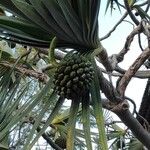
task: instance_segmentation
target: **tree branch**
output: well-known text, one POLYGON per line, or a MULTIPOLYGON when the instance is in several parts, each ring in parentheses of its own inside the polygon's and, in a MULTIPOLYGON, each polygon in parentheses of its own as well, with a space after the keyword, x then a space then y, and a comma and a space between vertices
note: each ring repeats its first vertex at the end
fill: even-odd
POLYGON ((123 48, 119 53, 118 55, 117 53, 117 57, 118 63, 124 60, 124 58, 125 54, 129 51, 131 43, 132 43, 133 39, 135 36, 136 35, 140 33, 141 31, 141 23, 138 27, 137 25, 137 28, 134 29, 127 38, 125 44, 123 48))
POLYGON ((100 42, 100 49, 101 49, 100 53, 99 53, 96 55, 99 60, 97 61, 100 61, 106 69, 108 72, 112 72, 113 70, 113 68, 111 64, 106 50, 102 45, 100 42))
MULTIPOLYGON (((137 71, 133 77, 135 78, 144 79, 150 78, 150 70, 140 70, 138 71, 137 71)), ((125 70, 117 66, 115 69, 116 72, 112 72, 112 74, 111 75, 115 77, 123 77, 123 76, 127 70, 125 70)), ((108 74, 108 72, 104 69, 99 67, 103 73, 108 74)))
MULTIPOLYGON (((14 70, 15 68, 15 72, 16 71, 20 73, 29 77, 33 77, 44 83, 48 83, 47 82, 49 78, 46 74, 40 72, 30 69, 27 68, 22 66, 15 66, 14 70)), ((11 64, 7 62, 0 62, 0 65, 8 68, 13 68, 14 66, 14 64, 11 64)))
POLYGON ((129 82, 134 75, 141 66, 146 60, 148 57, 149 59, 150 53, 150 49, 148 48, 146 48, 142 53, 129 68, 124 75, 120 81, 118 86, 117 89, 123 98, 124 94, 124 93, 129 82))
POLYGON ((100 87, 102 91, 105 95, 107 98, 107 99, 116 104, 119 103, 121 102, 119 101, 122 101, 119 96, 118 92, 114 89, 111 83, 104 77, 100 68, 98 66, 98 71, 99 75, 98 73, 100 87))
POLYGON ((114 92, 116 93, 112 93, 112 86, 110 82, 103 76, 101 71, 99 68, 99 77, 100 87, 102 91, 108 99, 103 102, 103 107, 115 113, 127 127, 131 130, 138 140, 142 142, 149 150, 150 148, 150 135, 148 131, 143 128, 143 127, 137 120, 130 112, 129 110, 129 106, 127 101, 120 98, 116 90, 114 88, 114 92))

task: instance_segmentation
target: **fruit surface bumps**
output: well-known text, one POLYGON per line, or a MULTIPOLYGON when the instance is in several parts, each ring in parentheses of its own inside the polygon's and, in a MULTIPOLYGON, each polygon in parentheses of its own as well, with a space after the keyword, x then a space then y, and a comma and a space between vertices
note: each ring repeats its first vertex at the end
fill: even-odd
POLYGON ((55 89, 60 96, 69 99, 73 99, 77 97, 82 95, 85 91, 89 89, 90 86, 93 79, 94 70, 92 64, 85 56, 78 53, 73 53, 65 56, 65 57, 60 63, 55 73, 54 79, 55 89))

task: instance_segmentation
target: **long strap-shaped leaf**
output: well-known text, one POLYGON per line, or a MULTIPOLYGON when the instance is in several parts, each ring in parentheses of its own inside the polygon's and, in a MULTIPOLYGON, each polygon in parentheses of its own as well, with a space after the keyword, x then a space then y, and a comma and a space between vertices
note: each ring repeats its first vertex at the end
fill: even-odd
POLYGON ((29 18, 29 20, 40 26, 49 33, 52 34, 53 34, 62 39, 65 39, 66 41, 75 40, 77 43, 75 36, 73 35, 71 30, 66 21, 66 17, 65 19, 63 15, 61 10, 56 2, 56 0, 44 1, 43 0, 44 5, 46 3, 45 7, 44 8, 40 7, 42 6, 42 4, 40 0, 38 0, 38 2, 37 4, 37 0, 31 0, 32 5, 28 3, 24 0, 21 1, 17 0, 12 0, 14 4, 24 15, 29 18), (47 11, 51 12, 47 15, 47 11), (40 4, 39 6, 38 4, 39 2, 40 4), (44 9, 48 8, 47 9, 47 10, 44 9))
POLYGON ((9 123, 7 125, 4 130, 0 132, 0 138, 1 140, 10 129, 11 128, 17 123, 24 117, 26 116, 26 114, 30 112, 41 100, 44 94, 46 94, 51 87, 52 85, 53 80, 52 82, 51 78, 47 84, 38 95, 35 96, 37 97, 32 97, 32 99, 30 99, 30 101, 25 102, 25 103, 18 111, 14 116, 13 120, 9 123))
POLYGON ((4 120, 1 122, 0 127, 0 131, 2 131, 8 124, 12 122, 13 113, 17 110, 16 109, 20 102, 23 96, 26 92, 28 87, 28 83, 24 88, 18 91, 17 88, 18 87, 16 87, 11 95, 12 96, 10 96, 2 101, 5 101, 5 103, 8 103, 4 105, 3 108, 5 110, 2 110, 4 116, 4 120), (16 99, 13 103, 14 96, 16 95, 13 95, 17 92, 19 92, 18 97, 16 97, 16 99))
POLYGON ((91 46, 96 47, 98 43, 98 16, 100 5, 100 0, 81 0, 75 1, 77 0, 72 0, 72 3, 77 6, 77 11, 76 11, 82 23, 82 30, 84 42, 88 45, 93 45, 91 46))
MULTIPOLYGON (((77 48, 81 47, 87 50, 88 49, 97 48, 98 44, 98 15, 100 4, 100 0, 64 0, 66 1, 60 0, 10 0, 10 5, 8 1, 9 0, 1 0, 0 5, 1 5, 11 11, 12 11, 13 14, 26 20, 47 32, 48 34, 41 33, 44 35, 52 35, 49 37, 53 37, 56 36, 65 45, 69 48, 73 48, 72 44, 76 45, 77 48)), ((32 45, 39 46, 41 45, 37 43, 39 42, 32 41, 32 44, 27 38, 21 39, 21 34, 20 30, 15 30, 17 31, 12 33, 18 36, 13 39, 13 35, 5 34, 6 37, 10 37, 12 38, 8 40, 14 40, 14 42, 20 43, 19 39, 20 37, 22 43, 32 45), (16 33, 20 34, 20 36, 16 34, 16 33)), ((7 30, 7 33, 9 33, 9 29, 12 32, 12 28, 8 28, 8 23, 5 29, 5 26, 0 26, 0 30, 7 30)), ((34 35, 36 40, 40 36, 34 35)), ((28 32, 30 39, 32 34, 28 32)), ((43 47, 44 43, 40 46, 43 47)), ((25 35, 26 34, 22 34, 24 37, 25 35)), ((41 38, 40 38, 41 41, 43 39, 41 38)), ((39 32, 40 34, 40 31, 36 31, 39 32)))
POLYGON ((29 24, 29 23, 14 17, 7 17, 4 16, 0 17, 0 28, 1 28, 0 32, 0 36, 2 36, 4 40, 4 37, 11 41, 12 39, 15 42, 20 43, 24 41, 25 41, 26 45, 31 45, 36 44, 40 46, 41 47, 47 47, 47 44, 48 46, 51 39, 51 36, 39 28, 36 27, 36 26, 29 24), (8 36, 9 38, 9 39, 7 38, 8 36))
POLYGON ((75 36, 80 42, 81 44, 83 41, 82 34, 81 34, 82 32, 81 23, 78 16, 76 14, 73 9, 73 8, 69 2, 69 0, 61 1, 63 0, 58 0, 58 3, 64 15, 66 20, 72 31, 75 36))
POLYGON ((48 25, 45 21, 37 12, 32 5, 29 4, 24 0, 19 1, 21 0, 11 0, 16 7, 27 17, 28 17, 31 22, 33 22, 41 27, 46 31, 49 32, 50 30, 48 25))
MULTIPOLYGON (((36 24, 48 33, 52 35, 54 35, 61 39, 65 41, 71 42, 74 38, 75 36, 72 35, 70 38, 71 32, 67 29, 69 29, 69 26, 65 26, 65 28, 63 24, 59 24, 55 21, 53 16, 49 13, 48 13, 50 9, 51 8, 47 8, 47 6, 52 6, 53 9, 55 9, 58 4, 56 6, 54 5, 47 5, 50 3, 56 0, 46 1, 46 7, 43 3, 39 3, 42 1, 38 0, 31 0, 32 4, 34 5, 31 5, 31 3, 28 3, 24 0, 10 0, 13 2, 13 6, 19 11, 27 17, 23 17, 32 23, 36 24), (65 31, 65 32, 63 31, 64 29, 65 31)), ((65 22, 65 18, 61 15, 63 17, 57 18, 58 23, 65 22)), ((54 13, 57 13, 62 14, 62 12, 60 12, 59 10, 54 13)), ((40 35, 40 31, 37 30, 37 34, 39 32, 40 35)), ((43 36, 48 34, 44 33, 43 36)), ((36 34, 35 37, 36 39, 36 34)), ((67 25, 67 23, 65 24, 67 25)), ((9 5, 8 6, 9 8, 9 5)), ((21 33, 20 34, 21 36, 21 33)), ((76 42, 77 44, 77 41, 76 42)))
POLYGON ((56 117, 64 102, 64 98, 59 98, 55 105, 55 106, 52 111, 48 118, 43 127, 34 139, 31 143, 31 144, 28 145, 27 149, 25 148, 24 150, 31 149, 40 137, 47 128, 51 123, 53 121, 54 117, 56 117))
POLYGON ((89 18, 90 30, 89 37, 90 41, 94 42, 93 43, 93 45, 97 45, 98 43, 98 18, 100 6, 101 0, 89 0, 89 6, 92 7, 88 10, 90 11, 89 14, 89 18), (93 11, 94 10, 96 11, 93 11))
MULTIPOLYGON (((74 36, 70 33, 72 33, 71 30, 70 30, 68 25, 65 20, 66 20, 62 14, 61 10, 60 9, 54 10, 59 7, 58 6, 58 5, 55 1, 55 0, 46 1, 36 0, 30 0, 30 1, 32 5, 35 9, 39 15, 40 16, 42 17, 49 26, 49 31, 47 31, 62 39, 64 39, 65 37, 65 39, 70 41, 70 39, 68 38, 74 39, 74 36), (55 14, 57 16, 55 17, 55 14), (56 18, 57 18, 58 19, 54 19, 56 18)), ((36 23, 36 20, 35 21, 36 23)))
POLYGON ((76 99, 72 100, 70 111, 69 122, 68 121, 68 126, 67 130, 68 128, 67 137, 67 150, 74 150, 74 145, 75 131, 76 120, 79 108, 79 101, 80 103, 79 99, 76 99))
POLYGON ((96 63, 94 59, 95 58, 91 58, 91 60, 95 70, 94 79, 90 89, 92 101, 93 109, 97 125, 99 133, 99 142, 101 149, 102 150, 108 150, 107 142, 107 138, 105 132, 105 123, 103 115, 102 105, 101 101, 100 90, 98 78, 98 73, 96 63))
POLYGON ((26 16, 15 6, 11 0, 1 0, 0 2, 0 6, 10 12, 16 16, 19 16, 23 18, 26 18, 26 16))
MULTIPOLYGON (((9 116, 7 116, 7 109, 9 110, 10 107, 12 102, 12 98, 15 94, 17 90, 18 86, 18 81, 11 92, 11 90, 8 90, 10 83, 10 75, 9 73, 11 72, 5 72, 8 73, 3 75, 5 76, 1 77, 0 84, 0 113, 1 111, 0 116, 0 130, 6 126, 8 124, 9 120, 9 116), (4 126, 3 124, 2 126, 3 122, 5 122, 4 126), (7 120, 5 119, 6 117, 7 119, 7 120), (8 74, 9 76, 6 75, 8 74)), ((12 111, 14 111, 13 107, 11 110, 12 111)))
POLYGON ((18 106, 15 104, 19 104, 18 98, 19 99, 18 97, 14 103, 12 103, 12 102, 15 96, 15 95, 17 91, 20 98, 23 92, 24 93, 28 88, 28 84, 24 87, 18 91, 17 89, 18 89, 20 81, 17 81, 15 82, 16 84, 13 88, 11 92, 10 89, 6 95, 8 96, 6 98, 2 100, 3 99, 0 99, 4 102, 2 106, 2 111, 6 116, 8 118, 16 108, 18 106), (11 111, 10 109, 11 107, 11 111))
POLYGON ((88 8, 86 7, 88 7, 87 2, 88 1, 82 0, 78 0, 77 4, 78 2, 78 13, 80 18, 82 22, 82 32, 84 41, 87 46, 88 44, 87 36, 88 30, 88 26, 86 21, 87 21, 88 14, 87 13, 88 8))
MULTIPOLYGON (((45 6, 45 9, 46 7, 48 12, 49 10, 49 13, 54 20, 53 21, 54 23, 58 25, 60 29, 58 30, 62 30, 64 33, 68 38, 66 38, 66 41, 71 41, 71 40, 77 43, 77 41, 78 41, 70 28, 70 27, 66 20, 65 16, 64 16, 62 11, 56 0, 52 0, 48 1, 47 0, 43 0, 43 2, 45 6)), ((58 37, 57 34, 56 36, 58 37)))
MULTIPOLYGON (((38 42, 43 44, 47 44, 48 42, 47 40, 47 42, 42 40, 41 41, 42 37, 41 39, 34 38, 33 39, 31 35, 23 32, 15 28, 10 27, 6 25, 0 25, 1 30, 2 29, 4 29, 5 32, 2 31, 2 33, 0 33, 0 35, 5 36, 6 36, 13 39, 16 38, 19 40, 17 41, 23 41, 21 40, 25 41, 24 40, 29 43, 33 43, 31 42, 35 43, 39 43, 38 42)), ((49 41, 49 43, 51 39, 49 37, 49 41)))
POLYGON ((35 117, 35 121, 33 126, 31 130, 30 129, 30 133, 27 138, 26 143, 24 147, 25 150, 28 146, 30 142, 33 138, 34 133, 35 135, 36 130, 40 125, 40 123, 42 119, 42 118, 46 117, 44 116, 51 104, 53 104, 53 103, 57 98, 55 97, 57 97, 55 93, 52 93, 49 98, 45 101, 42 103, 44 103, 41 110, 39 111, 37 116, 35 117))
POLYGON ((15 36, 14 38, 14 35, 9 35, 8 37, 8 34, 4 34, 3 33, 1 37, 0 35, 0 40, 5 40, 9 42, 17 43, 23 45, 33 46, 36 47, 47 48, 49 44, 49 42, 45 42, 43 43, 44 42, 33 41, 29 41, 26 39, 22 39, 22 37, 20 41, 20 36, 15 36), (7 37, 5 36, 7 35, 7 37))
POLYGON ((13 17, 1 16, 0 19, 0 25, 4 25, 4 27, 6 26, 7 28, 7 26, 18 30, 17 32, 21 31, 20 32, 20 34, 26 33, 28 35, 26 36, 30 36, 32 37, 40 40, 43 41, 48 40, 46 41, 50 40, 51 35, 46 32, 43 30, 42 30, 36 26, 30 23, 25 20, 15 17, 13 17))
POLYGON ((82 101, 82 116, 83 128, 86 142, 87 148, 87 150, 92 150, 91 138, 90 125, 90 103, 89 92, 88 92, 83 96, 82 101))

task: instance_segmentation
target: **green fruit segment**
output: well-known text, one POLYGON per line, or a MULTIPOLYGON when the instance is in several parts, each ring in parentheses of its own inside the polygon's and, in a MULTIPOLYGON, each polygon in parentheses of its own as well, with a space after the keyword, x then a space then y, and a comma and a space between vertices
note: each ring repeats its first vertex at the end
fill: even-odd
POLYGON ((94 70, 91 62, 84 56, 78 53, 73 53, 71 54, 69 56, 69 54, 65 56, 65 57, 60 63, 55 73, 54 79, 55 89, 58 94, 63 97, 69 99, 73 99, 77 97, 82 95, 90 86, 93 79, 94 70))

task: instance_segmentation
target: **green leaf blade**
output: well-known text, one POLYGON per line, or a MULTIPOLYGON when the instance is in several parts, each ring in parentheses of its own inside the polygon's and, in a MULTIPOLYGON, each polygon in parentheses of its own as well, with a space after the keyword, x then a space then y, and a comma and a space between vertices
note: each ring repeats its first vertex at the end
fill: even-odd
POLYGON ((83 127, 85 138, 86 143, 87 147, 87 150, 92 150, 91 136, 90 127, 90 106, 89 108, 90 104, 89 93, 87 93, 82 99, 82 117, 83 127))
POLYGON ((93 108, 96 121, 99 133, 99 142, 101 149, 102 150, 108 150, 107 139, 105 131, 105 123, 103 115, 102 105, 101 101, 100 90, 97 72, 97 68, 96 63, 94 59, 95 58, 91 58, 91 60, 95 70, 94 79, 90 89, 91 96, 92 100, 92 104, 93 108))

